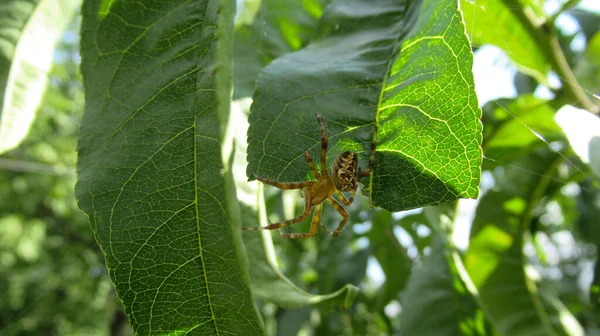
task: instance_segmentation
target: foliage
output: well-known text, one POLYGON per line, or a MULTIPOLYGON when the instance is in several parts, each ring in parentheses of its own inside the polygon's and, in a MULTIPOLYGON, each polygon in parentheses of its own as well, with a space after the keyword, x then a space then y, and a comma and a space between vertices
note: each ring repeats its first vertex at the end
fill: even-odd
MULTIPOLYGON (((578 140, 566 134, 555 115, 566 103, 597 114, 598 60, 600 29, 595 14, 573 6, 576 1, 567 1, 556 13, 546 13, 543 1, 489 0, 459 2, 424 0, 286 0, 240 1, 234 22, 234 0, 182 2, 85 0, 81 19, 72 23, 57 50, 45 95, 35 84, 26 93, 42 102, 29 135, 18 147, 0 156, 0 284, 1 334, 101 334, 380 335, 578 335, 599 333, 600 267, 593 268, 600 243, 596 219, 600 213, 596 138, 588 139, 589 159, 575 148, 578 140), (372 142, 377 142, 375 168, 349 210, 349 222, 336 240, 322 230, 308 240, 285 239, 271 232, 240 231, 242 226, 262 226, 298 215, 304 203, 297 191, 283 191, 254 182, 254 174, 283 181, 300 181, 314 178, 304 159, 304 150, 319 158, 320 133, 314 114, 323 115, 329 137, 328 165, 345 149, 358 152, 361 167, 366 167, 372 142), (490 43, 505 51, 520 71, 514 78, 519 95, 478 105, 472 71, 473 57, 468 35, 475 49, 490 43), (560 18, 568 14, 579 22, 585 47, 578 49, 573 34, 561 31, 560 18), (75 37, 81 26, 81 76, 75 37), (458 236, 468 237, 468 244, 457 246, 458 236), (550 96, 540 95, 540 88, 549 86, 550 96)), ((37 13, 24 11, 48 2, 8 0, 0 9, 23 22, 37 13)), ((13 30, 8 46, 32 43, 23 23, 13 30)), ((327 204, 320 221, 331 229, 341 217, 327 204)), ((283 230, 306 233, 310 219, 283 230)), ((28 77, 2 76, 4 88, 28 77)), ((3 54, 6 64, 19 64, 18 53, 3 54)))
POLYGON ((71 22, 69 32, 58 46, 54 64, 48 78, 49 85, 36 119, 28 136, 19 147, 3 155, 0 159, 0 249, 0 331, 1 335, 64 335, 68 334, 105 335, 112 329, 123 330, 124 316, 104 267, 103 255, 96 245, 86 217, 78 208, 74 200, 76 149, 76 138, 83 109, 84 102, 78 66, 78 40, 76 32, 79 20, 71 22))

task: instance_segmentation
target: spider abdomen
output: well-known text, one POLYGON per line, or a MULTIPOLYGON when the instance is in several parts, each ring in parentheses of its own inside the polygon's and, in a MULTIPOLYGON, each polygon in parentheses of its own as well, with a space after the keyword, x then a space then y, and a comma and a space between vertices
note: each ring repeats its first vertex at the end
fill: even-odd
POLYGON ((339 155, 332 164, 331 171, 331 178, 337 190, 342 191, 352 191, 357 189, 358 177, 358 161, 356 153, 347 150, 339 155))

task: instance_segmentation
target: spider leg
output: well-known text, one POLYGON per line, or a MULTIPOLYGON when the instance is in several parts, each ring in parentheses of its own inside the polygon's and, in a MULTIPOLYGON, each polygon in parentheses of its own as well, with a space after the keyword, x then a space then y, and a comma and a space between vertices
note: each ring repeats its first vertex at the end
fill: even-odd
POLYGON ((359 176, 358 174, 359 179, 366 176, 370 174, 374 167, 375 159, 377 136, 378 129, 377 122, 378 121, 375 121, 374 138, 372 143, 371 150, 369 165, 364 171, 359 171, 359 176))
POLYGON ((292 224, 300 222, 306 219, 310 213, 311 208, 310 203, 310 197, 306 196, 305 199, 305 208, 302 214, 298 217, 280 222, 261 227, 242 227, 242 230, 251 231, 273 230, 288 226, 292 224))
POLYGON ((307 233, 301 233, 281 234, 281 235, 286 238, 305 238, 313 236, 317 231, 319 225, 322 209, 322 203, 318 204, 316 207, 311 226, 310 231, 307 233))
POLYGON ((355 196, 356 192, 356 188, 355 190, 353 190, 350 198, 348 199, 346 199, 344 195, 338 190, 336 190, 336 193, 338 197, 343 204, 347 206, 351 205, 355 196))
POLYGON ((331 235, 335 239, 340 233, 342 229, 346 223, 348 219, 348 214, 346 210, 342 207, 342 205, 330 196, 327 199, 328 202, 341 214, 343 218, 339 224, 337 228, 333 234, 331 234, 331 231, 327 230, 331 235))
POLYGON ((305 150, 304 155, 308 165, 315 175, 316 178, 319 179, 322 177, 314 165, 312 158, 309 152, 305 150))
POLYGON ((279 182, 272 179, 264 178, 259 176, 255 174, 255 178, 260 181, 266 184, 268 184, 276 187, 280 189, 302 189, 307 188, 313 185, 314 181, 291 182, 279 182))
POLYGON ((318 114, 316 115, 321 131, 322 134, 321 139, 321 172, 324 176, 328 176, 326 160, 326 157, 328 145, 328 137, 326 132, 324 123, 322 117, 318 114))

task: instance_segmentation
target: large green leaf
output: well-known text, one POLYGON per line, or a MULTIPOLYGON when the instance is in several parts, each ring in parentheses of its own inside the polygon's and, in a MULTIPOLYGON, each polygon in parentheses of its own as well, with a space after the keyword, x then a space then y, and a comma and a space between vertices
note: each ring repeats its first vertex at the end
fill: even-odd
POLYGON ((303 154, 307 149, 315 159, 320 155, 320 132, 314 113, 320 113, 325 120, 330 144, 328 155, 329 161, 344 150, 358 151, 361 167, 367 167, 376 124, 379 128, 375 168, 370 181, 365 181, 372 205, 395 211, 451 201, 460 197, 477 197, 481 158, 481 133, 480 112, 474 90, 471 70, 472 56, 456 1, 376 1, 336 1, 324 11, 317 36, 306 48, 277 59, 264 69, 258 80, 250 120, 247 176, 255 174, 281 181, 306 180, 310 175, 303 154))
POLYGON ((562 158, 546 147, 538 150, 495 171, 495 188, 484 195, 478 206, 472 228, 469 249, 465 259, 465 266, 480 295, 480 301, 487 316, 501 335, 559 335, 568 334, 565 330, 574 319, 567 311, 558 309, 559 305, 550 305, 551 300, 544 300, 532 276, 533 267, 527 263, 523 254, 523 248, 529 234, 533 212, 540 203, 562 158), (527 167, 529 173, 524 173, 520 167, 527 167))
POLYGON ((0 3, 0 67, 0 154, 18 146, 28 133, 48 81, 47 77, 54 57, 54 48, 82 0, 6 0, 0 3))
POLYGON ((82 69, 86 94, 86 109, 82 124, 79 147, 79 179, 77 190, 80 206, 88 215, 97 241, 106 255, 107 268, 136 334, 257 335, 264 333, 251 293, 240 229, 240 221, 230 168, 231 153, 222 148, 224 132, 227 128, 230 100, 234 1, 166 1, 122 2, 90 0, 84 3, 82 33, 82 69))
POLYGON ((538 16, 542 13, 537 12, 530 7, 524 7, 518 0, 479 0, 475 1, 461 0, 460 3, 464 16, 466 29, 474 45, 493 44, 504 50, 507 54, 520 68, 524 72, 536 78, 539 82, 546 83, 546 76, 550 70, 551 66, 547 56, 547 50, 540 40, 543 36, 534 34, 534 30, 526 26, 521 16, 525 16, 526 10, 529 15, 534 16, 541 22, 545 18, 538 16))

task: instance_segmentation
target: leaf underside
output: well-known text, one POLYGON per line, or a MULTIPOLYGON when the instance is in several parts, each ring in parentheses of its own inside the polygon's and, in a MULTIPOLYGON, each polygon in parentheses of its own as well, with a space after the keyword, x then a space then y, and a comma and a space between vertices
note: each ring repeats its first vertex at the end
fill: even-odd
POLYGON ((456 1, 354 1, 336 1, 324 11, 315 39, 305 48, 277 59, 264 69, 258 78, 250 120, 247 176, 253 178, 254 174, 284 182, 311 179, 303 153, 308 150, 313 158, 320 157, 320 132, 314 114, 321 114, 325 120, 329 140, 328 163, 343 151, 352 150, 359 154, 361 168, 366 168, 375 130, 378 125, 375 168, 371 177, 363 179, 366 195, 370 197, 372 205, 394 211, 447 202, 463 197, 473 198, 477 196, 481 161, 481 125, 471 70, 472 56, 456 1))

